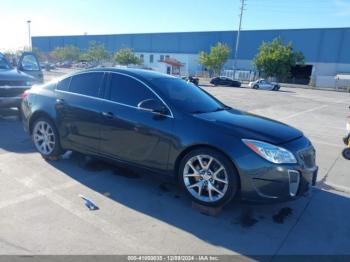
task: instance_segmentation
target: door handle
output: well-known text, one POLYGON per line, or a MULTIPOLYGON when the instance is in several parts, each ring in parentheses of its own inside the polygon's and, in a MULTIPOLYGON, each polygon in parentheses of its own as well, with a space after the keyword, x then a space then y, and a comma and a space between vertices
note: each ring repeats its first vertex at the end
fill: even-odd
POLYGON ((56 104, 61 105, 67 104, 66 103, 64 99, 63 99, 56 99, 56 104))
POLYGON ((110 112, 101 112, 101 115, 109 119, 113 119, 114 118, 114 114, 110 112))

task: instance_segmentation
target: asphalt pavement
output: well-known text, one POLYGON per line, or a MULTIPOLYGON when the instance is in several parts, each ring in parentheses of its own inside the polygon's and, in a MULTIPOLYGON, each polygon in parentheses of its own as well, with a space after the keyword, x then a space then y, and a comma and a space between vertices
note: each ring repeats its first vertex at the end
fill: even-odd
POLYGON ((278 255, 350 255, 350 196, 348 192, 350 185, 350 162, 343 159, 340 154, 344 146, 341 139, 345 134, 345 116, 349 114, 350 94, 333 92, 290 88, 282 88, 280 92, 263 91, 244 88, 212 87, 206 85, 205 89, 230 106, 283 121, 300 129, 311 139, 317 151, 317 160, 320 170, 316 188, 309 194, 296 201, 271 205, 253 205, 236 201, 227 206, 218 217, 207 216, 192 208, 190 200, 174 184, 160 178, 132 172, 98 161, 90 160, 77 153, 68 154, 59 161, 47 162, 36 153, 29 137, 24 132, 15 110, 0 110, 0 218, 0 254, 34 255, 41 254, 57 255, 118 254, 240 254, 252 260, 255 255, 266 255, 266 259, 272 261, 278 259, 278 255), (80 195, 86 196, 98 206, 98 210, 89 211, 80 195))

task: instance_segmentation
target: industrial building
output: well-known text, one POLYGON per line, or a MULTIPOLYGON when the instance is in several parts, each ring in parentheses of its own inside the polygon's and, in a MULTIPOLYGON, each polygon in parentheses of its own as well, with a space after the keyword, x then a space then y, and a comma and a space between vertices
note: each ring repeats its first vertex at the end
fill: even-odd
MULTIPOLYGON (((170 73, 189 74, 193 75, 204 70, 198 62, 198 54, 202 51, 208 52, 212 46, 219 42, 225 43, 234 49, 237 36, 237 31, 216 31, 214 32, 193 32, 171 33, 126 34, 108 35, 53 36, 42 36, 32 37, 32 46, 44 52, 49 52, 58 47, 62 47, 66 45, 74 45, 82 49, 87 49, 90 41, 102 42, 110 52, 114 52, 121 48, 131 48, 143 59, 145 67, 170 73)), ((297 29, 275 30, 257 30, 241 31, 240 43, 236 68, 243 72, 255 71, 252 60, 257 53, 259 47, 263 41, 270 41, 279 36, 285 43, 292 42, 294 49, 302 51, 305 56, 305 66, 298 66, 293 69, 290 82, 301 83, 307 83, 311 82, 318 87, 335 87, 337 83, 336 76, 350 74, 350 28, 324 28, 320 29, 297 29)), ((225 66, 228 70, 233 69, 233 52, 231 58, 225 66)))

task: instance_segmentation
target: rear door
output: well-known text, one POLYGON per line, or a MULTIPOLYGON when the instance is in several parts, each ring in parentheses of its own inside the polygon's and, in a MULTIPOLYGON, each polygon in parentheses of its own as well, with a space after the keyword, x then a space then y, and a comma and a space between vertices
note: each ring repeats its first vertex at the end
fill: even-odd
POLYGON ((83 151, 92 152, 98 152, 100 144, 100 126, 102 121, 104 120, 101 114, 101 109, 103 102, 100 97, 103 91, 105 72, 85 72, 65 79, 58 83, 56 91, 57 95, 56 108, 59 132, 61 136, 62 147, 77 148, 83 151))
POLYGON ((17 68, 21 71, 26 73, 34 77, 38 82, 42 83, 43 81, 43 74, 37 56, 32 52, 24 52, 21 56, 18 63, 17 68))
POLYGON ((105 95, 109 102, 103 105, 103 110, 105 115, 105 119, 101 128, 101 152, 106 155, 126 162, 130 162, 137 165, 162 171, 166 170, 167 166, 169 150, 172 137, 170 133, 173 123, 173 119, 171 115, 158 115, 154 113, 140 110, 137 105, 142 101, 148 99, 159 99, 156 94, 152 92, 150 88, 137 79, 124 74, 114 73, 110 73, 110 80, 105 95))

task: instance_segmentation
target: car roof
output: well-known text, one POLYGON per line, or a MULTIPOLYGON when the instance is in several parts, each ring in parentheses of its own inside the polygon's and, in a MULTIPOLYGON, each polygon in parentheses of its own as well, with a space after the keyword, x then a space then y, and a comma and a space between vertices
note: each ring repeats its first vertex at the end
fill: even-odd
POLYGON ((105 71, 112 72, 121 73, 136 77, 140 77, 147 80, 150 80, 158 78, 174 78, 176 77, 172 76, 154 71, 150 70, 141 69, 127 68, 123 68, 105 67, 102 67, 98 68, 93 68, 85 70, 79 71, 79 73, 100 71, 107 72, 105 71))

